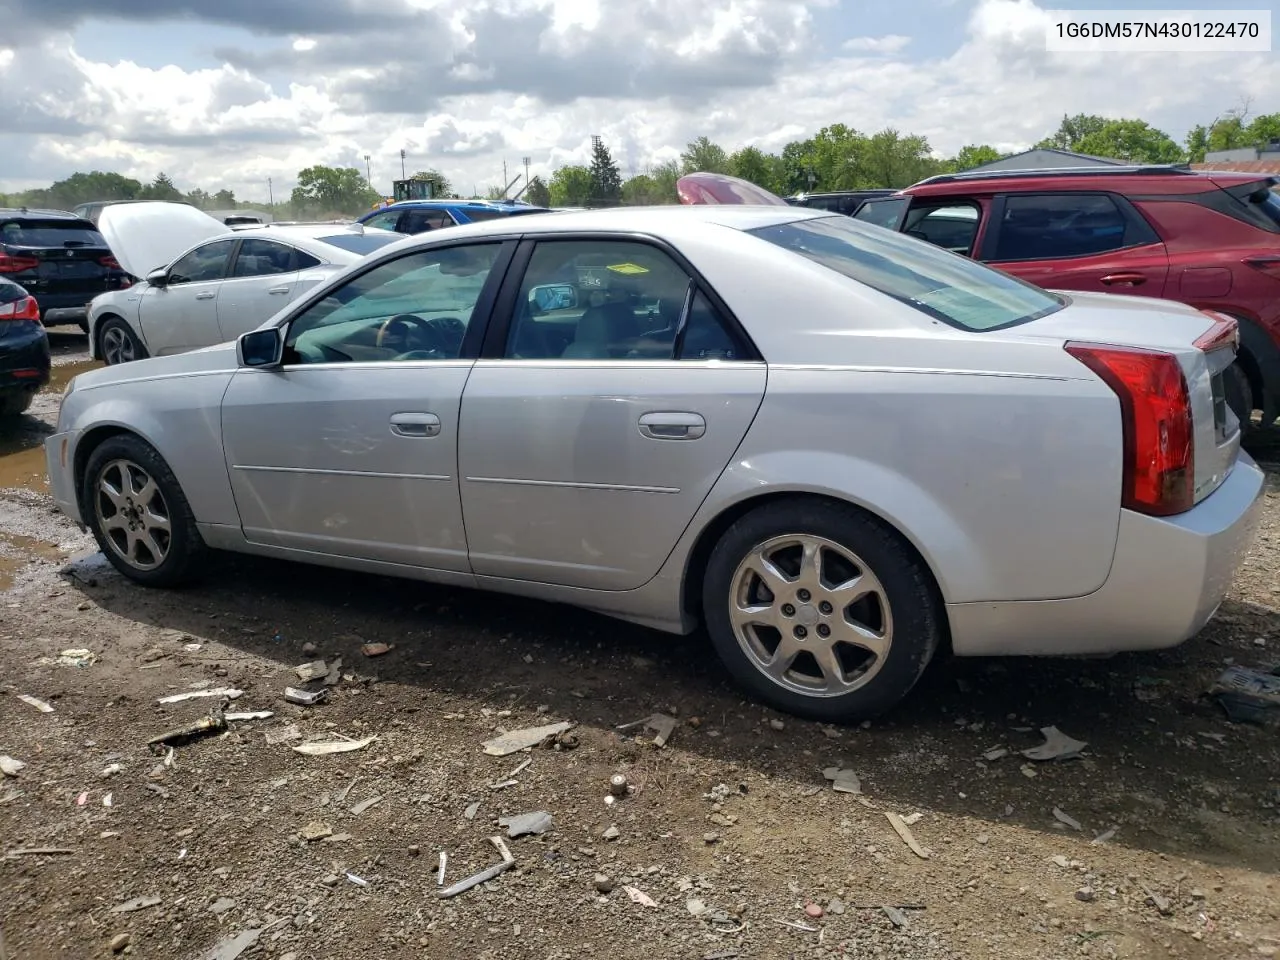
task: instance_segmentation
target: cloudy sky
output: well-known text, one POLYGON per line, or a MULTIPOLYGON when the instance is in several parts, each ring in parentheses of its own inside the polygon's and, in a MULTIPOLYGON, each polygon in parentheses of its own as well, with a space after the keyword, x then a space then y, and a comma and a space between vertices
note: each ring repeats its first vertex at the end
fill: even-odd
POLYGON ((181 188, 232 189, 242 198, 265 199, 271 177, 277 199, 287 194, 299 169, 315 163, 360 166, 369 153, 374 183, 384 190, 400 172, 399 150, 408 151, 408 170, 438 166, 464 191, 500 182, 505 159, 513 176, 527 155, 536 174, 588 157, 592 133, 604 136, 626 175, 677 155, 686 142, 702 133, 730 148, 750 143, 771 151, 835 121, 869 131, 889 125, 926 136, 940 156, 976 141, 1014 150, 1053 130, 1064 111, 1143 117, 1180 140, 1188 128, 1248 100, 1254 113, 1280 111, 1280 70, 1275 54, 1045 54, 1044 9, 1219 7, 1274 9, 1258 0, 1066 0, 824 0, 339 0, 0 0, 0 191, 40 186, 78 170, 114 170, 146 181, 165 170, 181 188))

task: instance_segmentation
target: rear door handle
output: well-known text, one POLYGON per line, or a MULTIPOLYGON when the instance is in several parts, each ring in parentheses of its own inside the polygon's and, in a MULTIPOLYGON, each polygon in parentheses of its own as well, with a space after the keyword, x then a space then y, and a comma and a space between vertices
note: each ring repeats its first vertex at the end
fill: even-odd
POLYGON ((216 298, 217 294, 214 292, 200 292, 195 295, 194 300, 208 300, 216 298))
POLYGON ((699 414, 688 412, 651 412, 641 416, 638 422, 640 433, 648 438, 659 440, 692 440, 702 437, 706 431, 705 419, 699 414))
POLYGON ((287 286, 279 286, 268 289, 268 293, 272 295, 286 294, 290 292, 291 286, 285 285, 287 286))
POLYGON ((1146 277, 1142 274, 1134 272, 1118 272, 1120 273, 1109 274, 1100 278, 1100 282, 1106 285, 1125 285, 1138 286, 1146 282, 1146 277))
POLYGON ((428 438, 438 436, 441 430, 441 422, 438 416, 430 413, 398 413, 391 416, 390 421, 392 433, 409 438, 428 438))

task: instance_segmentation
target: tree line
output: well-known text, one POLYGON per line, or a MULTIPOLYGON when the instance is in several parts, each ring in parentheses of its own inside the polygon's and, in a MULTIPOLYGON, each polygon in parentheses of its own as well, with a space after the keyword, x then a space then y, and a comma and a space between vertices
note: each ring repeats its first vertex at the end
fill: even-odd
MULTIPOLYGON (((681 175, 697 171, 724 173, 745 179, 777 194, 907 186, 934 174, 963 171, 1009 156, 986 144, 968 144, 948 159, 936 158, 926 138, 888 128, 871 134, 837 122, 808 138, 789 143, 777 154, 750 145, 731 151, 702 135, 689 143, 677 159, 653 166, 625 179, 603 139, 594 138, 590 164, 561 166, 546 180, 536 175, 529 182, 520 198, 541 206, 602 206, 677 203, 676 182, 681 175)), ((360 215, 382 199, 358 168, 317 165, 298 171, 297 183, 286 200, 277 203, 243 202, 227 189, 209 193, 198 187, 184 194, 164 172, 149 183, 107 172, 76 173, 45 188, 0 197, 0 205, 69 209, 83 202, 107 200, 163 200, 188 202, 204 210, 220 210, 251 206, 281 218, 305 219, 360 215)), ((1194 127, 1181 144, 1141 119, 1110 119, 1086 113, 1063 117, 1058 129, 1034 145, 1142 163, 1202 162, 1207 152, 1257 146, 1280 140, 1280 112, 1249 117, 1247 106, 1226 112, 1211 123, 1194 127)), ((452 184, 436 169, 415 172, 414 177, 432 181, 434 197, 457 197, 452 184)), ((502 187, 492 187, 485 199, 502 199, 502 187)))

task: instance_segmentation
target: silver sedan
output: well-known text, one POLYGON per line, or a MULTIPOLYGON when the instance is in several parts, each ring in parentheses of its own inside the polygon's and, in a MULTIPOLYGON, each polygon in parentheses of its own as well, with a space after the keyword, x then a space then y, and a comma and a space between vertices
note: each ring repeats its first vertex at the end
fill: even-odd
POLYGON ((190 578, 215 548, 562 601, 676 633, 702 625, 733 676, 762 699, 797 714, 837 721, 872 716, 902 700, 941 646, 961 655, 1094 654, 1172 646, 1195 634, 1214 613, 1254 532, 1264 476, 1239 445, 1239 426, 1222 399, 1221 373, 1235 355, 1235 322, 1171 302, 1048 292, 927 244, 840 216, 782 206, 698 206, 567 213, 466 226, 397 242, 324 283, 233 344, 84 373, 71 382, 46 449, 51 485, 61 510, 91 528, 113 565, 138 583, 165 587, 190 578))

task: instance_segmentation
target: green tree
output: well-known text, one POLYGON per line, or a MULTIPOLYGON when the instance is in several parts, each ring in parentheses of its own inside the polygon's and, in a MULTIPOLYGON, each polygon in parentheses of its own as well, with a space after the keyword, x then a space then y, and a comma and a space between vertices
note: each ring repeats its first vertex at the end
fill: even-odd
POLYGON ((93 171, 88 173, 78 172, 63 180, 55 182, 47 188, 28 191, 11 197, 11 202, 60 209, 69 209, 81 203, 99 200, 120 200, 139 199, 144 188, 138 180, 115 173, 93 171))
POLYGON ((1208 147, 1209 131, 1204 125, 1197 125, 1188 132, 1185 143, 1187 155, 1190 163, 1199 163, 1204 161, 1208 147))
POLYGON ((959 172, 976 168, 1000 160, 1005 156, 990 145, 965 145, 948 164, 951 172, 959 172))
POLYGON ((157 201, 179 202, 186 198, 165 173, 161 172, 156 177, 152 183, 143 188, 140 195, 142 199, 157 201))
POLYGON ((779 157, 769 154, 753 146, 747 146, 732 154, 729 159, 731 174, 772 192, 784 191, 782 162, 779 157))
POLYGON ((590 168, 578 165, 559 167, 552 176, 549 186, 551 205, 557 207, 568 206, 583 207, 587 205, 592 193, 593 183, 590 168))
POLYGON ((664 204, 675 204, 679 202, 677 190, 677 182, 682 174, 681 167, 677 161, 671 160, 648 169, 647 174, 653 181, 658 198, 657 202, 664 204))
POLYGON ((1228 111, 1214 120, 1209 129, 1207 144, 1207 151, 1219 151, 1237 149, 1249 146, 1245 122, 1246 108, 1242 107, 1228 111))
POLYGON ((1080 141, 1090 134, 1098 132, 1108 121, 1104 117, 1097 115, 1078 114, 1073 116, 1064 115, 1058 130, 1035 144, 1036 148, 1054 148, 1064 150, 1078 150, 1080 141))
POLYGON ((536 206, 547 207, 551 206, 551 193, 546 183, 540 176, 536 175, 530 179, 523 198, 531 204, 536 206))
POLYGON ((1280 140, 1280 113, 1274 113, 1257 116, 1247 125, 1246 136, 1252 145, 1262 147, 1273 141, 1280 140))
POLYGON ((729 156, 723 148, 705 136, 701 136, 688 144, 680 159, 682 173, 705 172, 727 174, 732 174, 729 156))
POLYGON ((378 195, 368 184, 362 171, 353 167, 339 168, 317 165, 298 171, 298 183, 291 195, 292 206, 300 212, 304 211, 317 216, 344 214, 351 214, 364 211, 378 200, 378 195))
POLYGON ((902 135, 891 127, 870 136, 861 151, 860 161, 855 170, 858 186, 903 188, 941 171, 942 163, 931 156, 929 144, 925 137, 916 135, 902 135))
POLYGON ((413 179, 428 180, 432 185, 432 197, 447 198, 454 195, 452 186, 447 178, 439 171, 435 169, 430 169, 413 174, 413 179))
POLYGON ((673 199, 664 192, 662 185, 651 174, 640 174, 625 181, 621 187, 622 202, 627 205, 656 205, 673 203, 673 199))
POLYGON ((238 202, 233 192, 226 189, 222 189, 212 196, 213 209, 234 209, 238 206, 238 202))
POLYGON ((184 198, 186 202, 200 209, 214 209, 213 197, 201 188, 195 188, 187 193, 184 198))
POLYGON ((1181 147, 1165 133, 1140 120, 1115 120, 1106 122, 1102 127, 1086 135, 1075 143, 1073 149, 1096 156, 1110 157, 1128 160, 1137 163, 1176 163, 1184 161, 1184 153, 1181 147))
POLYGON ((622 183, 619 168, 602 139, 596 138, 593 143, 592 158, 589 170, 592 182, 591 195, 592 203, 604 206, 618 205, 622 198, 622 183))

